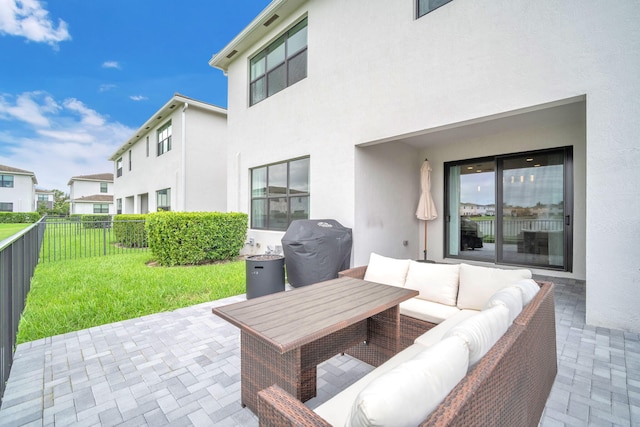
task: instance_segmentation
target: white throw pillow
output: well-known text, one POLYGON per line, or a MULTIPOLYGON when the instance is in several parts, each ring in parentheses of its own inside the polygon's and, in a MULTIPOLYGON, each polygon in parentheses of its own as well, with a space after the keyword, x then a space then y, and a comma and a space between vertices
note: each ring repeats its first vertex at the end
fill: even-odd
POLYGON ((459 264, 454 264, 450 265, 444 264, 424 263, 413 261, 410 262, 405 284, 405 287, 419 291, 419 295, 417 298, 452 306, 456 305, 458 291, 459 277, 459 264))
POLYGON ((484 309, 487 309, 499 304, 503 305, 509 309, 509 324, 513 323, 513 320, 521 313, 523 306, 523 302, 522 291, 514 285, 501 289, 491 296, 484 309))
POLYGON ((375 379, 360 392, 353 403, 346 425, 350 427, 379 426, 414 427, 427 418, 430 413, 436 408, 467 373, 469 357, 467 344, 456 336, 441 341, 375 379))
POLYGON ((373 253, 371 253, 369 263, 365 273, 364 280, 378 283, 400 287, 404 287, 410 260, 406 259, 397 259, 386 257, 373 253))
POLYGON ((530 279, 532 275, 530 270, 526 269, 519 269, 511 270, 488 267, 474 266, 462 263, 460 266, 460 279, 457 303, 458 307, 462 309, 469 309, 482 310, 489 298, 497 291, 505 287, 513 285, 524 279, 530 279))
POLYGON ((470 367, 474 366, 480 360, 508 329, 509 325, 509 311, 506 306, 499 304, 489 309, 484 310, 460 323, 452 328, 444 335, 443 339, 453 336, 457 336, 463 339, 469 347, 469 363, 470 367))
POLYGON ((526 306, 535 296, 540 290, 540 286, 532 279, 524 279, 517 282, 514 286, 518 288, 522 293, 523 301, 523 305, 526 306))

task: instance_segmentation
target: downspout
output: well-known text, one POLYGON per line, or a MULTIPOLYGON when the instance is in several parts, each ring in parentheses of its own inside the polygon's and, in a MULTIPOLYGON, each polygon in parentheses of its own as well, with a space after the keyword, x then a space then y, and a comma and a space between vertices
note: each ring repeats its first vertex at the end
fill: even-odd
POLYGON ((181 211, 186 211, 186 191, 187 187, 186 182, 186 121, 186 111, 190 105, 185 101, 182 111, 182 127, 181 136, 182 142, 181 175, 181 190, 182 196, 181 211))

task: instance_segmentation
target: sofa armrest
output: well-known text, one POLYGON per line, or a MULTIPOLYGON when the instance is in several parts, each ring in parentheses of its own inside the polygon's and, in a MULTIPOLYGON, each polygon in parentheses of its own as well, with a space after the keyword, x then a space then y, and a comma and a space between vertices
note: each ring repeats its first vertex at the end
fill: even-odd
POLYGON ((310 409, 301 402, 276 385, 272 386, 262 390, 258 393, 258 411, 259 423, 260 427, 301 426, 331 427, 331 425, 310 409))
POLYGON ((338 277, 350 277, 360 279, 364 279, 365 274, 367 269, 367 266, 359 266, 361 267, 356 267, 342 271, 338 273, 338 277))

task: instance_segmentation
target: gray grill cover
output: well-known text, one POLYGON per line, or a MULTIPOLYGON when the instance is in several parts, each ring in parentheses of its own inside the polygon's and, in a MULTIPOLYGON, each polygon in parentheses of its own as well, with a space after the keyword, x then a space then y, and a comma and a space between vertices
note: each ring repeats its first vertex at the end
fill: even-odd
POLYGON ((320 220, 296 220, 292 222, 282 239, 282 246, 284 254, 288 281, 294 287, 303 286, 336 278, 338 272, 349 268, 352 244, 352 230, 343 226, 335 220, 324 219, 320 220))

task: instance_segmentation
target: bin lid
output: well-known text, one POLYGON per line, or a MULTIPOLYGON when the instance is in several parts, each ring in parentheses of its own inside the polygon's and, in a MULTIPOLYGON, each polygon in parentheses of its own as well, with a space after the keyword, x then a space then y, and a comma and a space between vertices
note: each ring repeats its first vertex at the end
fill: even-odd
POLYGON ((257 255, 249 256, 245 259, 247 260, 256 261, 260 261, 279 260, 283 258, 285 258, 281 255, 262 254, 264 255, 257 255))

